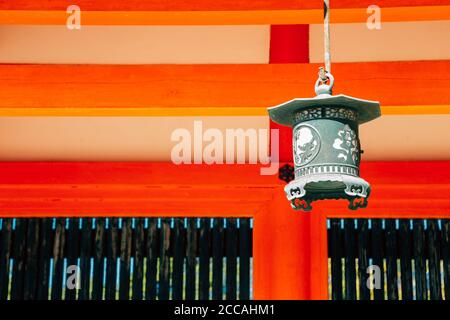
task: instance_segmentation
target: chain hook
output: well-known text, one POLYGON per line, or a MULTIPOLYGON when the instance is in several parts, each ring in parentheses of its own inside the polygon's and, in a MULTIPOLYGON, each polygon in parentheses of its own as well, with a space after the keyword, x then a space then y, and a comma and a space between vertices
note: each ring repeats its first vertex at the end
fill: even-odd
POLYGON ((326 94, 330 95, 332 94, 332 90, 334 83, 334 79, 333 75, 326 70, 325 71, 324 67, 320 67, 319 70, 318 75, 318 79, 316 80, 315 87, 315 91, 316 95, 326 94))

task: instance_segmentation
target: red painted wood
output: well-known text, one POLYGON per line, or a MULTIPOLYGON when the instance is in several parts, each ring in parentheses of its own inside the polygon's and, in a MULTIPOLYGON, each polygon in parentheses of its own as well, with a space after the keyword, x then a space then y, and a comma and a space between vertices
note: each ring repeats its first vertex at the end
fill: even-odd
MULTIPOLYGON (((234 0, 218 0, 214 1, 206 0, 174 0, 168 1, 152 0, 77 0, 76 2, 68 0, 0 0, 0 10, 65 10, 69 5, 76 4, 83 10, 102 10, 109 11, 113 10, 117 11, 121 10, 126 11, 213 11, 236 10, 287 10, 320 9, 323 7, 323 0, 304 0, 300 1, 284 0, 254 0, 250 1, 234 0)), ((383 7, 420 6, 447 5, 449 3, 444 0, 384 0, 379 5, 383 7)), ((332 8, 363 8, 375 4, 372 0, 340 0, 332 2, 332 8)))
MULTIPOLYGON (((323 215, 316 211, 313 216, 300 213, 293 213, 285 198, 284 193, 280 188, 269 208, 260 215, 255 217, 254 241, 255 245, 254 251, 255 267, 255 297, 266 299, 327 299, 327 264, 326 251, 327 247, 326 234, 326 220, 323 215), (267 241, 267 234, 272 236, 267 241), (261 262, 257 264, 259 256, 261 262), (264 293, 259 296, 258 291, 264 293), (262 284, 266 287, 259 288, 262 284)), ((270 55, 270 64, 291 63, 309 63, 309 25, 272 25, 271 30, 270 55)), ((270 129, 279 129, 279 156, 280 162, 292 162, 292 128, 278 125, 271 120, 270 129)), ((299 73, 298 77, 305 76, 299 73)))
POLYGON ((53 163, 34 162, 28 163, 4 162, 0 167, 0 216, 104 216, 113 215, 180 216, 186 215, 203 216, 250 216, 271 199, 273 187, 282 185, 276 176, 260 176, 260 165, 176 165, 169 163, 103 163, 99 162, 87 163, 80 162, 68 163, 61 162, 53 163))
POLYGON ((279 63, 309 63, 309 25, 271 25, 270 42, 270 63, 274 64, 279 63))
MULTIPOLYGON (((220 65, 22 65, 0 64, 0 108, 65 108, 69 109, 84 108, 209 108, 265 108, 279 104, 297 97, 314 97, 314 82, 315 82, 319 65, 307 63, 220 65)), ((340 93, 371 100, 379 100, 382 106, 404 106, 407 111, 409 106, 422 105, 450 105, 450 60, 438 61, 345 63, 333 63, 333 74, 337 80, 334 94, 340 93), (435 70, 441 70, 439 81, 429 81, 435 78, 435 70)))
POLYGON ((309 250, 309 271, 304 281, 309 283, 309 289, 308 291, 309 295, 308 299, 313 300, 328 300, 328 246, 327 223, 327 218, 325 212, 316 208, 314 214, 308 214, 305 218, 309 220, 308 237, 307 235, 309 250))
MULTIPOLYGON (((224 186, 232 186, 239 185, 247 187, 255 186, 276 186, 285 183, 278 180, 277 176, 268 176, 260 175, 261 165, 240 164, 236 165, 176 165, 171 163, 143 162, 1 162, 0 169, 0 185, 20 184, 39 185, 77 184, 128 185, 137 185, 146 184, 160 186, 180 185, 199 186, 211 185, 224 186)), ((444 185, 450 184, 450 161, 422 161, 418 162, 396 161, 361 162, 361 175, 373 185, 404 185, 399 190, 408 185, 419 185, 423 184, 444 185)))
MULTIPOLYGON (((10 216, 27 214, 36 216, 132 214, 155 215, 181 215, 185 214, 212 215, 240 215, 251 216, 268 204, 276 193, 284 194, 280 188, 285 184, 275 176, 261 176, 259 165, 183 165, 179 166, 169 163, 105 163, 97 162, 87 163, 3 162, 0 168, 0 215, 10 216)), ((315 202, 313 207, 327 215, 339 217, 394 216, 409 217, 450 216, 450 161, 441 162, 363 162, 361 166, 362 177, 371 183, 372 189, 368 209, 353 211, 348 210, 346 201, 323 201, 315 202)))
POLYGON ((326 217, 377 218, 450 218, 450 161, 438 162, 364 162, 361 166, 363 177, 371 183, 373 189, 368 208, 355 211, 348 210, 346 201, 321 201, 313 203, 313 211, 309 213, 297 212, 291 209, 283 190, 284 184, 275 176, 260 176, 260 165, 184 165, 178 166, 168 163, 37 163, 4 162, 0 167, 0 217, 84 216, 165 216, 254 217, 254 295, 256 299, 327 299, 327 252, 326 217))
POLYGON ((308 235, 303 231, 308 230, 308 222, 304 215, 294 212, 285 198, 283 189, 277 189, 268 205, 255 215, 254 219, 253 240, 253 276, 254 298, 259 300, 280 299, 309 299, 309 282, 306 278, 310 269, 305 258, 310 252, 308 235))
POLYGON ((253 246, 254 266, 254 299, 295 299, 318 300, 327 299, 328 294, 327 279, 328 272, 326 216, 317 210, 312 214, 308 214, 293 211, 289 204, 286 200, 282 188, 274 190, 274 195, 268 206, 254 216, 253 246))
MULTIPOLYGON (((291 63, 309 63, 309 25, 272 25, 271 28, 270 53, 270 64, 291 63)), ((279 144, 280 148, 279 150, 280 162, 292 162, 292 129, 288 127, 282 126, 270 121, 270 129, 279 129, 279 144)), ((299 74, 300 78, 303 75, 299 74)))
POLYGON ((430 161, 410 162, 406 161, 392 162, 385 161, 377 162, 366 162, 362 161, 360 168, 360 175, 372 184, 450 184, 450 161, 430 161))
POLYGON ((215 186, 221 187, 228 186, 257 187, 271 186, 282 183, 274 176, 260 175, 261 165, 246 164, 220 165, 208 165, 204 164, 194 165, 183 164, 179 165, 165 162, 42 162, 1 162, 0 169, 0 185, 33 185, 38 186, 44 184, 54 186, 65 184, 76 185, 94 185, 130 187, 144 185, 159 187, 184 186, 194 187, 215 186))

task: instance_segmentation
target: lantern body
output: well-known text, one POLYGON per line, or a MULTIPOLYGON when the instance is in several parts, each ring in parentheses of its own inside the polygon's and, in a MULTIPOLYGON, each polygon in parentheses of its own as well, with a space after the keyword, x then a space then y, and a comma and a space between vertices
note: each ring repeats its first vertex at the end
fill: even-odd
POLYGON ((333 96, 329 94, 330 88, 322 89, 316 85, 317 97, 309 99, 295 99, 275 107, 269 108, 269 114, 272 120, 280 124, 291 126, 293 130, 293 156, 295 168, 295 179, 285 187, 287 197, 294 209, 311 210, 311 201, 326 199, 349 199, 349 208, 354 209, 367 206, 367 201, 370 194, 370 186, 366 181, 359 177, 359 168, 361 153, 358 131, 358 125, 380 116, 379 102, 363 100, 342 95, 333 96))

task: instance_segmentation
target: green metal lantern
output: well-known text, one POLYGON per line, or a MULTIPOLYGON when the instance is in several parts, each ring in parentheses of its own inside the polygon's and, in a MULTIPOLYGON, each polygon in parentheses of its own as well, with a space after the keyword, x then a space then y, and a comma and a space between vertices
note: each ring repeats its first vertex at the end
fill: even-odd
POLYGON ((312 209, 311 202, 323 199, 349 199, 349 208, 354 209, 366 207, 370 193, 370 184, 363 179, 359 177, 359 167, 361 156, 361 151, 358 130, 359 125, 374 119, 381 115, 379 102, 364 100, 342 95, 331 96, 334 82, 333 76, 321 68, 315 86, 316 98, 298 98, 268 109, 270 118, 279 124, 293 127, 293 156, 295 168, 295 179, 285 187, 286 194, 294 209, 308 211, 312 209))

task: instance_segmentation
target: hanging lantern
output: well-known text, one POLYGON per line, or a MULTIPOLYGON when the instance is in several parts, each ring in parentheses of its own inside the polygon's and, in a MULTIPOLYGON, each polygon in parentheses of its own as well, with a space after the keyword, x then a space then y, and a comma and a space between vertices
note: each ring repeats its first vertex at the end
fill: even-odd
POLYGON ((332 90, 334 82, 333 76, 322 68, 320 68, 319 77, 315 85, 316 98, 298 98, 268 109, 270 118, 276 123, 293 127, 293 154, 295 179, 285 186, 285 191, 288 199, 291 203, 293 208, 308 211, 312 209, 311 202, 324 199, 349 199, 349 209, 366 208, 370 191, 370 184, 358 176, 361 152, 358 130, 359 125, 374 119, 381 115, 379 102, 364 100, 343 95, 332 96, 332 90))

